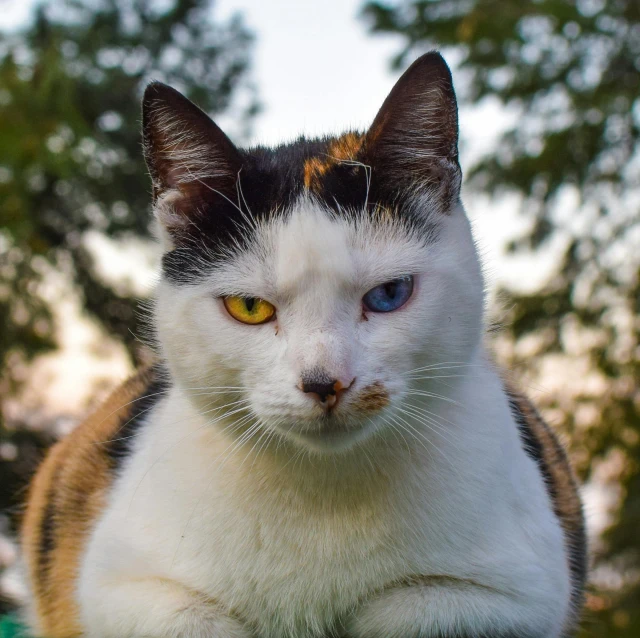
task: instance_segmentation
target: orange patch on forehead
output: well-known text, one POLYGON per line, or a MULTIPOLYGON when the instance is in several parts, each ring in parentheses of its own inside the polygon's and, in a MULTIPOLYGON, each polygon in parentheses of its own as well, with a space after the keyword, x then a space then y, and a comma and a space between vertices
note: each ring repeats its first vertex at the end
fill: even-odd
POLYGON ((312 157, 304 161, 304 185, 307 190, 317 190, 320 186, 320 178, 330 167, 332 163, 317 157, 312 157))
POLYGON ((361 148, 365 137, 362 135, 351 132, 343 135, 330 143, 328 154, 331 158, 337 161, 354 160, 361 148))
POLYGON ((330 142, 326 154, 309 158, 304 163, 304 185, 307 190, 318 190, 321 185, 321 177, 334 166, 344 161, 354 160, 362 147, 364 136, 356 133, 351 132, 343 135, 330 142))

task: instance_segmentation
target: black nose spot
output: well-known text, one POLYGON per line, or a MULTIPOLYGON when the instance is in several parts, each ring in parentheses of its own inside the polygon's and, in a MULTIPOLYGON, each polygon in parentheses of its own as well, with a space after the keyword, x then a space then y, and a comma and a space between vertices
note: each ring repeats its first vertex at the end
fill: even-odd
POLYGON ((336 391, 335 387, 337 382, 334 380, 326 382, 302 382, 302 391, 306 393, 314 393, 318 395, 320 401, 324 402, 329 395, 335 395, 336 391))

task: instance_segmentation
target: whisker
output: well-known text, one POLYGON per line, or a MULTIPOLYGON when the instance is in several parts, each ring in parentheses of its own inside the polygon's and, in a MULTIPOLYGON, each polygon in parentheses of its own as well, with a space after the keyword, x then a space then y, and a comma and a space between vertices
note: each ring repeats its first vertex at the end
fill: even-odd
POLYGON ((206 183, 196 176, 189 170, 187 171, 192 180, 192 181, 196 181, 210 190, 224 198, 226 201, 236 208, 243 217, 245 214, 232 200, 228 198, 225 194, 206 183))
POLYGON ((364 210, 367 211, 368 209, 369 196, 371 183, 372 170, 371 166, 359 161, 352 159, 341 159, 326 153, 322 154, 335 161, 339 164, 343 164, 347 166, 359 166, 363 168, 365 173, 366 187, 366 193, 365 197, 364 210))
POLYGON ((444 426, 428 416, 422 415, 418 412, 408 410, 405 405, 405 408, 399 408, 400 411, 408 416, 417 420, 423 425, 424 425, 433 432, 440 435, 445 440, 458 449, 460 449, 459 445, 451 438, 448 431, 444 426))
POLYGON ((450 403, 454 404, 460 407, 463 407, 459 402, 446 396, 422 390, 411 389, 406 394, 411 395, 423 396, 432 398, 444 401, 450 403))
MULTIPOLYGON (((399 437, 404 443, 408 451, 412 450, 407 440, 397 428, 395 424, 391 423, 388 417, 383 418, 383 425, 389 426, 390 430, 397 440, 399 437)), ((382 436, 382 432, 376 431, 374 435, 382 436)))
MULTIPOLYGON (((240 465, 241 468, 249 457, 258 444, 262 441, 263 437, 265 437, 268 431, 263 427, 260 421, 260 434, 258 438, 254 443, 250 449, 249 449, 240 465)), ((255 457, 254 462, 255 464, 255 457)), ((252 466, 253 468, 253 463, 252 466)))
MULTIPOLYGON (((98 425, 102 425, 106 421, 112 416, 124 408, 137 402, 141 400, 156 396, 167 394, 169 390, 165 390, 157 392, 150 394, 144 394, 132 400, 121 405, 105 416, 102 420, 98 425)), ((129 423, 128 421, 125 425, 129 423)))
POLYGON ((206 390, 211 391, 223 390, 224 391, 234 391, 239 392, 246 391, 246 388, 239 386, 216 386, 194 387, 190 387, 180 386, 182 389, 190 391, 206 390))
POLYGON ((482 364, 477 364, 461 362, 443 362, 439 363, 430 365, 416 368, 402 373, 400 374, 407 375, 417 372, 420 372, 434 370, 441 370, 461 368, 470 367, 482 367, 482 364))
MULTIPOLYGON (((230 406, 238 404, 242 402, 250 403, 250 399, 240 399, 242 400, 235 401, 231 403, 213 407, 203 412, 196 412, 200 415, 204 415, 216 410, 220 410, 230 406)), ((104 445, 137 437, 137 433, 129 436, 109 439, 93 442, 94 445, 104 445)), ((135 415, 130 419, 118 428, 114 434, 117 434, 136 418, 156 407, 155 404, 135 415)), ((176 425, 190 419, 191 416, 175 421, 170 425, 176 425)))
POLYGON ((263 442, 260 446, 255 455, 251 467, 252 470, 261 452, 266 449, 271 439, 274 434, 273 431, 267 428, 261 423, 262 432, 259 437, 257 441, 248 453, 247 457, 252 453, 256 446, 265 437, 263 442))
MULTIPOLYGON (((415 432, 412 432, 408 427, 398 420, 399 416, 395 415, 392 418, 392 423, 397 427, 404 431, 408 434, 424 448, 430 456, 432 456, 432 452, 429 446, 422 440, 416 436, 415 432)), ((402 421, 405 423, 404 418, 402 421)))
MULTIPOLYGON (((139 401, 148 399, 153 397, 166 396, 171 392, 172 388, 163 390, 148 394, 143 394, 119 406, 106 415, 98 425, 101 425, 109 419, 109 418, 123 409, 139 401)), ((149 411, 155 407, 155 404, 133 416, 119 427, 114 434, 115 435, 127 426, 132 420, 149 411)), ((211 392, 209 388, 187 388, 190 390, 205 390, 209 391, 194 396, 200 396, 210 394, 219 394, 216 392, 211 392)), ((245 388, 230 386, 228 389, 239 392, 246 391, 245 388)), ((107 443, 118 439, 112 439, 109 441, 98 441, 93 443, 98 444, 107 443)), ((227 389, 223 386, 213 388, 214 390, 227 389)), ((219 393, 224 395, 224 392, 219 393)))
POLYGON ((238 200, 241 196, 244 204, 250 217, 246 218, 253 227, 255 229, 257 229, 257 224, 256 219, 249 207, 243 192, 241 182, 241 176, 242 166, 237 174, 236 184, 236 188, 238 192, 238 200))
POLYGON ((471 375, 451 374, 453 375, 439 375, 423 376, 407 375, 411 381, 419 380, 430 380, 434 379, 455 378, 466 378, 471 375))
POLYGON ((410 408, 418 411, 422 413, 426 414, 435 419, 439 419, 445 422, 449 425, 455 428, 457 427, 457 424, 440 415, 429 410, 420 405, 415 405, 411 403, 407 403, 402 406, 404 408, 410 408))
MULTIPOLYGON (((416 438, 416 440, 424 439, 428 445, 436 449, 449 464, 456 474, 461 478, 463 478, 461 474, 460 474, 456 465, 435 443, 435 442, 429 439, 421 432, 404 419, 402 417, 398 417, 411 431, 415 433, 416 437, 420 436, 420 439, 416 438)), ((432 429, 425 423, 423 424, 430 429, 432 429)), ((423 444, 424 447, 428 449, 426 445, 423 444)))

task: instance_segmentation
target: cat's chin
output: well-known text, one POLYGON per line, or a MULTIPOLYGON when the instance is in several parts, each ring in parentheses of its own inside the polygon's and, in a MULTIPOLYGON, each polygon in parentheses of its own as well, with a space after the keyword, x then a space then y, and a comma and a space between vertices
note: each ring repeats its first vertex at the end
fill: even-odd
POLYGON ((372 432, 372 428, 370 424, 363 424, 362 426, 347 428, 335 428, 319 430, 295 431, 290 430, 286 432, 286 438, 298 446, 304 447, 311 451, 322 454, 331 454, 344 452, 349 450, 369 436, 372 432))

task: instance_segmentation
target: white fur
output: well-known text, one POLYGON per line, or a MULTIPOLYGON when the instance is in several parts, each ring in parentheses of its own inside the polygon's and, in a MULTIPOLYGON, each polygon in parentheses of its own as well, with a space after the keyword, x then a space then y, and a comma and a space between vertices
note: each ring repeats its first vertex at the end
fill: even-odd
POLYGON ((152 412, 94 530, 82 564, 78 593, 87 638, 150 636, 305 638, 325 636, 333 628, 352 638, 431 637, 447 631, 475 635, 506 630, 542 638, 559 638, 569 610, 569 575, 561 530, 535 464, 524 452, 498 375, 482 351, 483 282, 469 226, 461 207, 444 216, 436 242, 425 242, 389 219, 384 224, 333 217, 306 199, 291 216, 258 228, 256 241, 197 285, 176 287, 164 281, 158 291, 155 321, 175 386, 152 412), (302 371, 319 365, 337 379, 357 379, 339 403, 336 415, 337 433, 325 433, 319 405, 297 388, 302 371), (395 312, 362 317, 361 298, 371 287, 410 272, 417 276, 412 300, 395 312), (228 315, 218 297, 231 293, 263 297, 277 306, 277 322, 254 326, 240 324, 228 315), (390 394, 391 405, 376 414, 363 415, 356 411, 358 392, 372 383, 382 384, 390 394))

